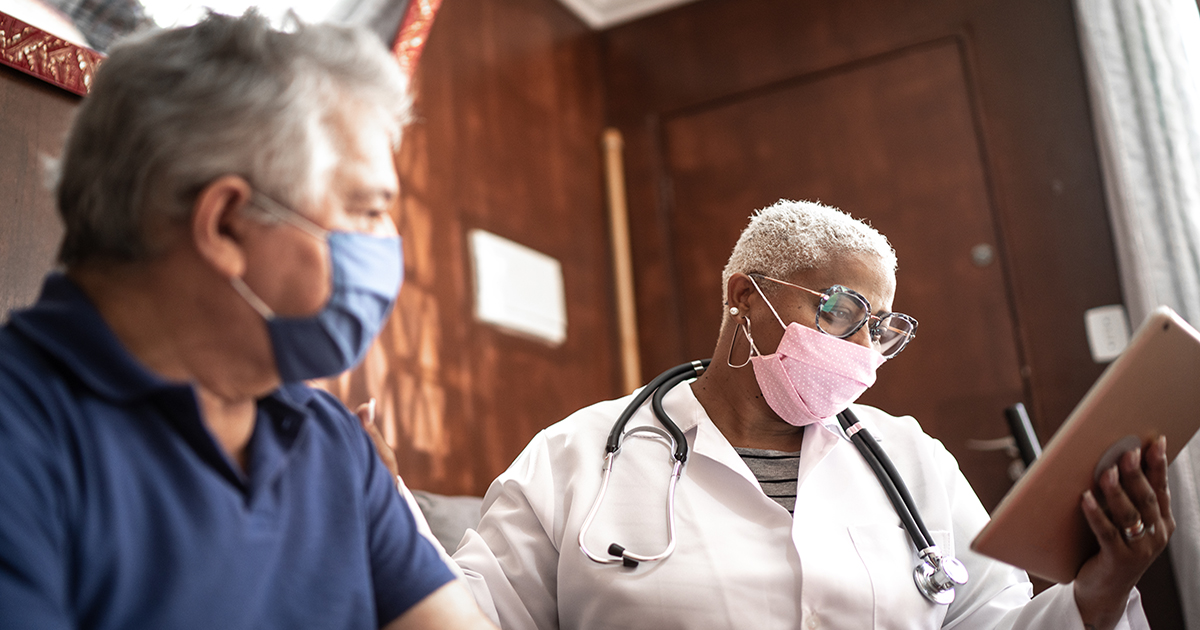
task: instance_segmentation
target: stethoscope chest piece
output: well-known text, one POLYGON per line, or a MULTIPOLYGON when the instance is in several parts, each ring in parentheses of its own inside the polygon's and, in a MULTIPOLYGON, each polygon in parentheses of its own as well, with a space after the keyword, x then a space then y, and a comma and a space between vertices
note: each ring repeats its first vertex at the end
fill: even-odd
POLYGON ((853 412, 847 408, 837 416, 846 436, 855 446, 876 475, 921 558, 913 573, 915 583, 920 593, 931 602, 941 605, 949 605, 955 598, 955 588, 968 582, 967 568, 958 559, 946 555, 934 544, 933 539, 917 511, 916 504, 894 465, 867 430, 861 425, 853 412))
POLYGON ((943 556, 934 546, 922 552, 923 560, 914 570, 914 581, 921 594, 932 602, 942 605, 948 605, 955 600, 955 587, 966 583, 968 579, 968 573, 966 567, 956 558, 943 556))

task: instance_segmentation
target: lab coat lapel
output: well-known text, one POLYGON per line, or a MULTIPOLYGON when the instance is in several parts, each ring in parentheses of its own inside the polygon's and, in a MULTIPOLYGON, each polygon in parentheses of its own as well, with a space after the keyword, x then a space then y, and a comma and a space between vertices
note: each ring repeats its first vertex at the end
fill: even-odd
POLYGON ((801 561, 801 584, 800 613, 807 627, 856 628, 877 627, 872 606, 864 606, 856 600, 874 597, 870 576, 864 564, 852 560, 859 558, 853 539, 844 524, 844 512, 855 509, 854 505, 860 498, 847 495, 845 486, 830 482, 827 466, 839 468, 846 465, 845 458, 858 455, 844 437, 834 417, 828 423, 808 425, 801 453, 795 516, 792 525, 792 542, 801 561))
POLYGON ((797 480, 797 489, 801 488, 809 475, 841 441, 841 435, 836 426, 836 418, 831 425, 823 425, 819 423, 810 424, 806 428, 802 447, 797 480))
MULTIPOLYGON (((756 488, 759 488, 758 481, 745 463, 733 448, 726 438, 709 418, 690 387, 678 387, 671 392, 684 389, 676 400, 679 410, 679 417, 676 421, 690 441, 689 446, 693 455, 705 457, 734 472, 756 488)), ((676 417, 671 409, 667 411, 676 417)))

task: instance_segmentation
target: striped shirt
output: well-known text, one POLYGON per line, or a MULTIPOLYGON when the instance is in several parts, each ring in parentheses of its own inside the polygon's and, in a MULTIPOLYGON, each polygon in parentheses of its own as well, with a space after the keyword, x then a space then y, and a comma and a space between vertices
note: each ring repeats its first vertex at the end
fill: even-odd
POLYGON ((800 453, 748 448, 735 447, 735 450, 747 465, 758 481, 765 494, 793 514, 797 489, 797 481, 800 453))

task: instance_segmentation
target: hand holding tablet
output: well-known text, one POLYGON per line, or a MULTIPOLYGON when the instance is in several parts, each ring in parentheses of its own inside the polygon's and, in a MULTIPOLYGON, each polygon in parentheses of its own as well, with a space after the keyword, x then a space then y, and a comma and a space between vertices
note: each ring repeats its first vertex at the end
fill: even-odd
POLYGON ((1023 568, 1031 574, 1060 583, 1078 580, 1076 587, 1088 588, 1094 575, 1109 575, 1107 563, 1123 563, 1127 570, 1150 562, 1161 551, 1174 527, 1166 491, 1166 466, 1200 428, 1200 334, 1169 309, 1161 306, 1144 322, 1123 354, 1104 372, 1045 448, 1042 455, 1011 489, 972 544, 973 550, 1023 568))

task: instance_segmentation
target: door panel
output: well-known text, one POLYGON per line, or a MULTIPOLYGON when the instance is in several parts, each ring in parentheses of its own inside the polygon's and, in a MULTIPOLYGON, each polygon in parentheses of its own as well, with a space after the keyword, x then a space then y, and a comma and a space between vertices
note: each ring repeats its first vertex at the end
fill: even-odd
POLYGON ((963 457, 966 439, 1002 436, 980 434, 981 426, 993 425, 1003 432, 1001 409, 1024 396, 1012 312, 999 260, 974 262, 972 248, 1000 251, 963 60, 957 40, 949 39, 861 61, 665 117, 663 129, 667 172, 672 184, 670 223, 686 350, 693 357, 710 356, 720 322, 721 269, 750 212, 782 198, 820 200, 866 220, 890 238, 901 262, 894 309, 919 319, 918 337, 897 359, 881 368, 878 382, 862 399, 895 414, 913 414, 930 433, 958 453, 965 472, 987 507, 994 506, 1009 486, 1004 455, 963 457))

